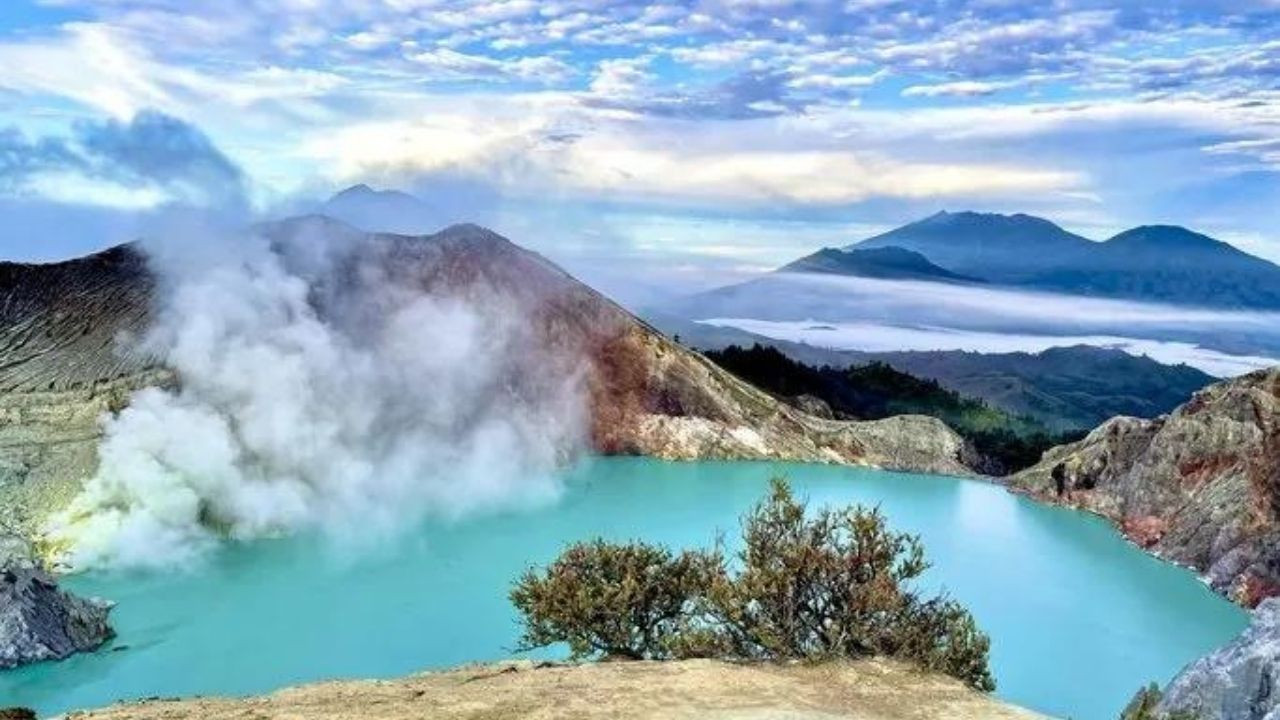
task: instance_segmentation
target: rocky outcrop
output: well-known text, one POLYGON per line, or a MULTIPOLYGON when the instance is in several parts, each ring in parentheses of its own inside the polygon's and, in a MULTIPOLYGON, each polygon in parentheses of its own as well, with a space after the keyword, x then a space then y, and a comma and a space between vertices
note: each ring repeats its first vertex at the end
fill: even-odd
MULTIPOLYGON (((343 294, 354 284, 380 282, 473 300, 498 294, 519 307, 533 325, 531 358, 581 363, 590 392, 590 444, 600 453, 651 455, 671 459, 722 458, 798 460, 874 465, 893 469, 968 474, 965 442, 938 420, 907 416, 869 423, 846 423, 815 417, 757 390, 664 336, 546 260, 477 225, 458 225, 431 236, 367 234, 324 216, 310 216, 259 227, 280 249, 301 248, 295 269, 304 276, 317 246, 338 254, 345 267, 315 286, 312 300, 322 312, 343 312, 343 294)), ((121 410, 137 388, 180 382, 171 372, 135 348, 151 322, 158 284, 138 247, 122 246, 93 256, 53 265, 0 264, 0 528, 30 538, 50 512, 64 508, 94 470, 102 416, 121 410)))
POLYGON ((76 260, 44 265, 0 263, 0 532, 30 537, 46 509, 65 506, 95 468, 100 415, 122 409, 135 389, 173 381, 171 376, 148 357, 129 351, 148 324, 154 281, 141 254, 132 246, 124 246, 76 260))
POLYGON ((1009 479, 1010 487, 1049 501, 1079 507, 1109 517, 1134 542, 1167 559, 1202 571, 1214 589, 1251 608, 1265 597, 1280 594, 1280 367, 1210 385, 1169 415, 1153 420, 1114 418, 1096 429, 1080 442, 1048 450, 1039 464, 1009 479))
POLYGON ((74 715, 81 720, 159 720, 163 718, 196 718, 212 720, 252 717, 303 720, 343 717, 373 720, 416 720, 425 716, 440 720, 494 720, 514 718, 556 718, 628 720, 719 718, 723 720, 760 720, 768 717, 795 720, 922 720, 938 718, 953 720, 1033 720, 1042 716, 972 691, 953 679, 883 660, 841 663, 777 665, 724 663, 707 659, 673 662, 617 662, 574 665, 516 662, 428 673, 392 681, 334 682, 288 689, 263 697, 235 699, 148 700, 74 715))
POLYGON ((12 566, 0 571, 0 669, 33 662, 63 659, 74 653, 96 649, 115 635, 107 621, 110 604, 94 599, 81 599, 59 589, 51 576, 36 568, 12 566))
POLYGON ((1233 642, 1188 666, 1166 688, 1156 710, 1157 717, 1193 717, 1197 720, 1277 720, 1280 716, 1280 597, 1265 600, 1254 612, 1251 626, 1233 642))
POLYGON ((971 475, 968 449, 963 439, 939 420, 922 416, 900 416, 877 421, 849 422, 820 418, 780 401, 722 369, 704 357, 675 344, 649 327, 634 323, 600 345, 593 384, 592 438, 597 449, 610 454, 640 454, 675 460, 714 459, 771 459, 853 464, 911 471, 971 475))
MULTIPOLYGON (((849 463, 912 471, 969 474, 965 441, 939 421, 923 417, 904 417, 869 423, 822 421, 745 383, 699 354, 679 345, 538 254, 522 248, 491 231, 474 225, 457 225, 431 236, 363 235, 331 219, 313 216, 279 223, 266 229, 282 246, 291 246, 293 238, 312 239, 317 233, 350 235, 349 244, 361 250, 350 259, 357 266, 345 273, 354 283, 370 276, 368 265, 380 268, 372 277, 403 287, 417 287, 430 294, 480 300, 496 294, 519 306, 534 326, 529 355, 542 361, 584 363, 590 399, 590 439, 594 450, 608 454, 638 454, 677 460, 708 459, 766 459, 849 463)), ((320 303, 342 304, 341 288, 320 303)))

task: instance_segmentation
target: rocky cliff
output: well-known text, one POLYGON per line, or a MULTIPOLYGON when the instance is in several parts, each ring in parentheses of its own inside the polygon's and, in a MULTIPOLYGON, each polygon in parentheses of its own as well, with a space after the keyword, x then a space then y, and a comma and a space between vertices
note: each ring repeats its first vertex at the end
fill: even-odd
POLYGON ((63 659, 74 653, 96 649, 115 635, 106 620, 111 605, 99 600, 78 598, 59 589, 51 576, 36 568, 12 566, 0 571, 0 669, 38 661, 63 659))
POLYGON ((1156 708, 1156 716, 1166 718, 1193 717, 1199 720, 1274 720, 1280 717, 1280 597, 1265 600, 1254 612, 1251 626, 1236 640, 1188 666, 1169 684, 1156 708))
POLYGON ((1203 572, 1214 589, 1249 607, 1266 597, 1280 594, 1280 368, 1252 373, 1207 387, 1168 415, 1151 421, 1120 417, 1103 424, 1079 442, 1049 450, 1038 465, 1010 478, 1010 486, 1043 499, 1093 511, 1113 520, 1131 540, 1154 553, 1203 572))
MULTIPOLYGON (((311 216, 260 227, 279 246, 338 248, 350 261, 342 280, 313 288, 312 301, 325 312, 340 312, 346 283, 386 281, 440 295, 477 299, 498 293, 518 304, 534 327, 535 357, 570 357, 584 362, 590 399, 590 440, 596 452, 645 455, 674 459, 715 458, 767 458, 875 465, 895 469, 967 474, 964 441, 939 421, 920 417, 901 417, 863 424, 820 419, 775 400, 665 337, 541 257, 483 228, 461 224, 431 236, 369 235, 326 217, 311 216), (380 269, 372 279, 363 271, 373 265, 380 269)), ((89 257, 52 265, 0 264, 0 531, 31 537, 49 512, 64 507, 95 467, 101 415, 121 410, 137 388, 181 382, 159 362, 137 351, 136 339, 145 333, 153 315, 158 283, 139 247, 123 246, 89 257)))
POLYGON ((82 480, 94 471, 101 415, 124 407, 134 389, 171 382, 172 376, 148 357, 129 351, 148 325, 155 282, 141 254, 131 247, 120 247, 72 261, 43 265, 0 263, 0 534, 30 536, 38 519, 47 509, 64 506, 78 491, 82 480))
POLYGON ((706 660, 673 662, 621 662, 574 665, 535 665, 527 661, 428 673, 394 681, 336 682, 290 689, 264 697, 241 699, 152 700, 73 715, 84 720, 147 720, 165 718, 199 718, 209 720, 252 717, 303 720, 340 717, 391 720, 422 718, 488 720, 513 718, 636 719, 684 719, 761 720, 768 717, 795 720, 923 720, 943 717, 952 720, 1032 720, 1041 716, 972 691, 955 680, 886 661, 789 665, 737 664, 706 660))

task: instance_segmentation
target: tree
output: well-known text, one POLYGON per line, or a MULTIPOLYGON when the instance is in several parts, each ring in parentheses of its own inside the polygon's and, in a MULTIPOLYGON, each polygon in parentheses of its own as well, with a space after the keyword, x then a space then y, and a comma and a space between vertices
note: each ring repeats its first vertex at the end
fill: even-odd
POLYGON ((995 688, 988 667, 989 641, 963 607, 947 597, 920 598, 909 586, 928 567, 918 537, 892 531, 880 511, 854 506, 809 513, 804 503, 796 500, 784 480, 774 480, 770 493, 742 519, 743 546, 730 573, 720 549, 687 551, 675 556, 667 549, 636 542, 620 545, 599 540, 571 545, 545 572, 526 571, 512 590, 511 599, 524 618, 523 650, 565 642, 574 658, 593 656, 660 659, 691 656, 757 660, 818 660, 890 656, 951 675, 984 692, 995 688))
MULTIPOLYGON (((575 659, 596 656, 636 659, 665 659, 671 657, 678 638, 690 628, 713 577, 723 571, 719 555, 689 550, 676 556, 664 548, 638 542, 614 544, 598 539, 570 546, 543 573, 527 569, 510 593, 511 601, 524 617, 524 631, 518 649, 527 650, 564 641, 575 659)), ((690 651, 685 640, 679 643, 683 654, 690 651)))
POLYGON ((1158 707, 1163 697, 1163 693, 1158 685, 1154 682, 1147 686, 1140 688, 1121 713, 1120 720, 1197 720, 1198 716, 1195 712, 1187 710, 1178 710, 1162 713, 1158 711, 1158 707))
POLYGON ((737 556, 742 569, 733 577, 722 576, 709 593, 712 612, 722 623, 730 646, 739 656, 763 659, 820 659, 892 656, 957 677, 978 690, 989 691, 995 687, 988 668, 989 639, 978 630, 969 612, 946 597, 923 600, 907 585, 928 568, 918 537, 892 531, 881 512, 857 506, 822 510, 810 517, 805 504, 795 499, 785 481, 774 479, 770 495, 743 518, 744 549, 737 556))

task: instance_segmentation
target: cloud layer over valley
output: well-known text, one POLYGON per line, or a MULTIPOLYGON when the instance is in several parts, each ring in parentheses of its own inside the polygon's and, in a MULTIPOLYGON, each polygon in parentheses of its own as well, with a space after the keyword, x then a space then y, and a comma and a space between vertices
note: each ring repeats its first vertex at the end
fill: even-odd
POLYGON ((1184 362, 1216 375, 1230 377, 1280 360, 1280 313, 1202 309, 972 285, 878 279, 802 273, 780 273, 694 297, 672 307, 680 315, 769 337, 833 348, 875 351, 953 349, 983 352, 1036 351, 1053 346, 1084 344, 1117 347, 1136 354, 1147 354, 1162 362, 1184 362))

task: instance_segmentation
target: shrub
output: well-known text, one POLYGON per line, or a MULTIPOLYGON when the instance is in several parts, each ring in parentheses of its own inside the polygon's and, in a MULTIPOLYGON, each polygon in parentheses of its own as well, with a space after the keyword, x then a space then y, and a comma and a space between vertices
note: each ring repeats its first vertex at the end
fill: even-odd
POLYGON ((890 640, 885 635, 903 605, 902 582, 918 576, 926 567, 921 546, 914 538, 889 532, 880 513, 856 507, 840 512, 826 510, 807 520, 805 505, 794 500, 786 483, 774 480, 770 496, 743 517, 744 548, 738 556, 742 567, 735 578, 717 585, 712 594, 712 603, 734 640, 734 646, 743 655, 770 658, 818 658, 882 654, 890 640))
POLYGON ((742 518, 743 546, 730 573, 720 551, 687 551, 677 556, 665 549, 641 543, 618 545, 599 540, 571 545, 545 572, 526 571, 510 595, 524 617, 523 650, 564 641, 575 658, 597 655, 631 658, 712 657, 761 660, 858 658, 877 655, 896 657, 958 678, 979 691, 995 689, 988 667, 989 642, 964 607, 945 597, 922 599, 907 585, 928 568, 918 537, 891 531, 881 513, 856 506, 809 515, 784 481, 774 480, 769 496, 742 518))
POLYGON ((896 657, 957 677, 978 690, 989 691, 995 688, 988 667, 989 643, 966 610, 947 598, 920 599, 907 585, 928 568, 918 537, 892 531, 879 511, 855 506, 820 511, 809 518, 805 504, 796 500, 785 482, 775 479, 769 496, 743 518, 744 548, 738 556, 741 568, 737 575, 717 582, 710 593, 713 614, 721 621, 730 645, 739 656, 766 659, 811 659, 856 658, 876 655, 896 657))
POLYGON ((1180 710, 1169 713, 1158 713, 1157 708, 1163 696, 1162 691, 1156 683, 1152 683, 1148 686, 1140 688, 1121 713, 1119 720, 1198 720, 1198 714, 1185 710, 1180 710))
POLYGON ((679 647, 682 657, 694 652, 692 623, 706 590, 722 566, 719 555, 700 552, 685 552, 675 556, 667 549, 643 543, 613 544, 598 539, 570 546, 543 574, 528 569, 510 592, 511 601, 524 617, 524 631, 518 649, 527 650, 564 641, 575 659, 597 655, 634 659, 665 659, 673 656, 673 647, 679 647))
POLYGON ((950 675, 981 691, 989 692, 995 689, 995 682, 990 673, 988 662, 990 645, 989 638, 979 630, 972 616, 963 606, 951 599, 939 597, 921 601, 911 596, 899 616, 896 627, 889 635, 896 646, 886 650, 885 654, 908 660, 924 668, 950 675))

